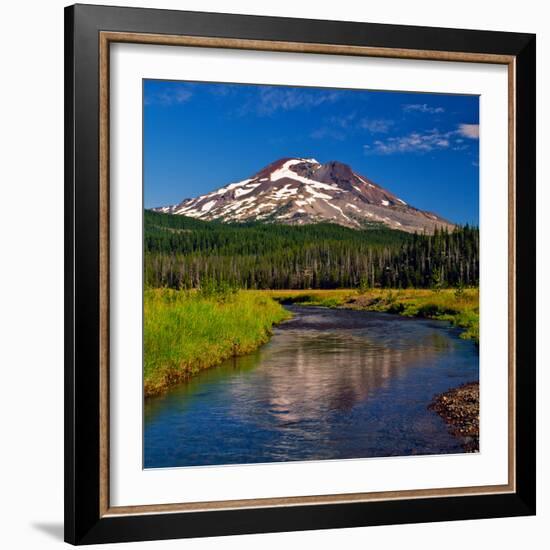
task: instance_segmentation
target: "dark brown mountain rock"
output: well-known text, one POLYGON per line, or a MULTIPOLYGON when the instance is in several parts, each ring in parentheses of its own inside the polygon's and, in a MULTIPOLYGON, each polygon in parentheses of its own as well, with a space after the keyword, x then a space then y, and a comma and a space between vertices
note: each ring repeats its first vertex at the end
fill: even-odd
POLYGON ((433 233, 436 227, 452 229, 455 225, 435 214, 412 207, 396 196, 365 177, 353 171, 351 167, 338 161, 332 161, 322 164, 314 159, 294 158, 282 158, 270 164, 248 179, 227 185, 210 193, 191 199, 186 199, 176 205, 153 209, 162 212, 184 215, 205 220, 218 220, 228 222, 260 221, 289 224, 302 224, 328 222, 355 228, 362 228, 374 225, 384 225, 391 228, 409 232, 422 232, 433 233))

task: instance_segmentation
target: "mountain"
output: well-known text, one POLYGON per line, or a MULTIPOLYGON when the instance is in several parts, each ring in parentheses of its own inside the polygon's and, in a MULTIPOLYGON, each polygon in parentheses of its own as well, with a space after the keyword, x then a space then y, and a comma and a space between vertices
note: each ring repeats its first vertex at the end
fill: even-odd
POLYGON ((248 179, 227 185, 217 190, 195 198, 185 199, 177 205, 155 208, 154 211, 187 216, 204 220, 216 220, 227 222, 261 221, 297 225, 325 222, 329 222, 357 229, 375 225, 382 225, 408 232, 422 232, 433 233, 436 227, 452 229, 455 225, 435 214, 417 209, 365 177, 353 171, 350 166, 337 161, 332 161, 322 164, 313 159, 295 158, 285 158, 273 162, 248 179))

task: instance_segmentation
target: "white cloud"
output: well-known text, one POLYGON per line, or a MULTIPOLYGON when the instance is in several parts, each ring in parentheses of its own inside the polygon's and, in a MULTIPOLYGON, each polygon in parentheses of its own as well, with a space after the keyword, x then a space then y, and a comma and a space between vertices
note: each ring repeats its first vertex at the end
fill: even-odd
POLYGON ((379 134, 388 133, 390 129, 394 124, 394 120, 382 119, 375 119, 365 118, 357 119, 357 112, 352 112, 344 115, 335 115, 325 119, 325 124, 319 128, 314 130, 309 136, 315 139, 330 138, 338 140, 343 140, 349 135, 355 134, 366 130, 372 134, 379 134))
POLYGON ((409 113, 414 112, 430 114, 439 114, 444 112, 446 110, 442 107, 434 107, 427 105, 429 104, 406 104, 402 106, 404 111, 409 113))
POLYGON ((383 119, 373 119, 363 118, 359 123, 359 127, 363 129, 367 130, 372 133, 387 133, 393 125, 395 123, 391 120, 383 119))
POLYGON ((433 129, 425 132, 412 132, 404 136, 394 137, 390 137, 384 140, 377 140, 371 145, 364 146, 365 152, 373 154, 378 154, 387 155, 397 153, 424 153, 436 150, 448 149, 451 144, 451 138, 455 132, 447 132, 443 133, 436 129, 433 129))
POLYGON ((192 92, 184 85, 179 85, 177 86, 168 86, 162 90, 157 91, 149 94, 145 97, 145 105, 151 105, 153 104, 165 106, 170 106, 176 104, 181 104, 186 102, 192 98, 192 92))
POLYGON ((384 140, 376 140, 373 144, 364 145, 364 150, 366 154, 377 154, 386 155, 398 153, 425 153, 437 150, 442 150, 449 149, 455 151, 463 151, 470 148, 468 141, 463 139, 464 137, 473 140, 479 139, 479 124, 459 124, 457 129, 444 132, 442 132, 435 128, 427 131, 415 131, 403 136, 389 137, 384 140))
POLYGON ((279 110, 288 111, 300 108, 309 109, 325 104, 333 103, 339 99, 341 94, 336 91, 319 92, 313 93, 304 90, 288 89, 272 87, 262 87, 259 91, 258 95, 250 99, 241 109, 241 114, 253 112, 261 116, 268 116, 279 110))
POLYGON ((352 112, 342 115, 335 115, 328 118, 328 123, 332 126, 337 126, 341 128, 348 128, 353 124, 356 117, 356 112, 352 112))
POLYGON ((458 133, 462 136, 472 139, 479 139, 479 124, 460 124, 458 128, 458 133))
POLYGON ((319 139, 330 138, 341 141, 345 139, 346 135, 342 130, 337 129, 330 127, 324 126, 314 130, 310 133, 310 137, 314 139, 319 139))

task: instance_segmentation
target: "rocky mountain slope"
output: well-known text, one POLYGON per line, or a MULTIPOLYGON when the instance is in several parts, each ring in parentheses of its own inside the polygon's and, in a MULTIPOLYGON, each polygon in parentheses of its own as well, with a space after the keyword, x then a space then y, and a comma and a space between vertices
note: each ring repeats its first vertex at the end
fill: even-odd
POLYGON ((336 161, 321 164, 314 159, 294 158, 285 158, 273 162, 248 179, 222 187, 217 190, 195 198, 185 199, 177 205, 155 208, 155 211, 198 218, 204 220, 217 220, 228 222, 260 221, 298 225, 322 222, 329 222, 353 228, 363 228, 375 224, 409 232, 423 232, 432 233, 436 227, 452 229, 455 225, 433 213, 417 209, 365 177, 353 171, 350 166, 336 161))

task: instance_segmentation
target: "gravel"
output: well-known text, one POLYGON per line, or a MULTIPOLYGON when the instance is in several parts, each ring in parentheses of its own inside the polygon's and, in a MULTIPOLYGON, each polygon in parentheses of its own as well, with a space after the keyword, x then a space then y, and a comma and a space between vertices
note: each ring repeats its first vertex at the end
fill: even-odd
POLYGON ((445 421, 449 426, 449 431, 454 435, 461 438, 463 441, 462 446, 466 452, 479 452, 479 382, 470 382, 450 390, 434 397, 434 401, 430 404, 428 408, 438 413, 445 421))

